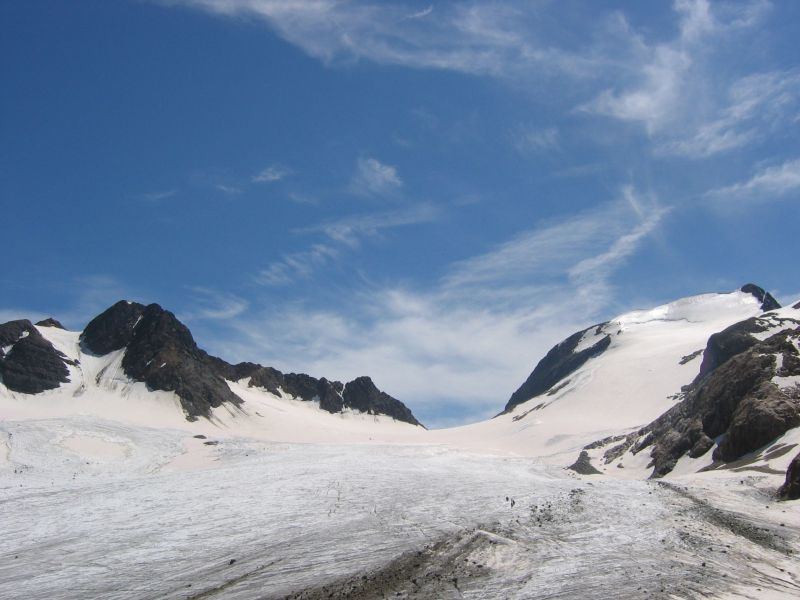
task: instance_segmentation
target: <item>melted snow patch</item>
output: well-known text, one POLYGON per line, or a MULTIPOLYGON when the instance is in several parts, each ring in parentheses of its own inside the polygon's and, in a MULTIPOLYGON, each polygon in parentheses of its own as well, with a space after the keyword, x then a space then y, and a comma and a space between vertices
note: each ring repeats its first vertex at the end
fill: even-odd
POLYGON ((128 447, 123 443, 109 440, 93 435, 75 433, 63 439, 60 443, 62 447, 78 454, 82 457, 97 460, 121 460, 126 458, 129 453, 128 447))

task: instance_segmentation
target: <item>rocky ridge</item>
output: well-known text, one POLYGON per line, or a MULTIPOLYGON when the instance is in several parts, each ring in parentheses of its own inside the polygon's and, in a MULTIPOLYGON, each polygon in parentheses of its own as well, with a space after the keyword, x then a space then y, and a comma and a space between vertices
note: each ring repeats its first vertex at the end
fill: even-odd
MULTIPOLYGON (((125 375, 134 381, 145 383, 149 389, 173 392, 177 395, 187 419, 212 418, 212 409, 225 405, 237 409, 244 401, 232 391, 226 381, 246 381, 249 387, 262 388, 273 394, 318 402, 321 409, 335 414, 350 409, 371 414, 389 416, 399 421, 420 425, 409 409, 400 401, 379 390, 369 377, 360 377, 347 384, 295 373, 284 374, 273 368, 247 362, 234 365, 210 355, 198 347, 189 329, 170 312, 155 304, 147 305, 121 300, 90 321, 80 336, 81 351, 96 356, 104 356, 116 351, 123 351, 121 365, 125 375)), ((69 361, 28 321, 13 321, 0 326, 0 375, 10 391, 35 394, 69 381, 69 361)), ((63 328, 55 319, 46 319, 37 326, 63 328)))
POLYGON ((634 455, 648 450, 651 458, 652 477, 661 477, 671 472, 682 457, 698 458, 713 449, 711 468, 736 461, 769 444, 789 430, 800 426, 800 386, 797 382, 800 375, 800 317, 786 316, 787 312, 774 310, 735 324, 709 338, 699 374, 683 391, 683 400, 652 422, 634 433, 597 442, 593 447, 605 447, 603 461, 608 465, 628 452, 634 455))

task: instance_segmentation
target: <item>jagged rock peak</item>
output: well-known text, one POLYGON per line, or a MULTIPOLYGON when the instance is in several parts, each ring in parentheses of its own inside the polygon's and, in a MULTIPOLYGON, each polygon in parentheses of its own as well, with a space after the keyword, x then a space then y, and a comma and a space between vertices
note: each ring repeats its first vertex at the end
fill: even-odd
POLYGON ((133 332, 135 327, 146 307, 139 303, 121 300, 90 321, 82 333, 81 340, 84 348, 97 355, 104 355, 127 346, 133 338, 133 332))
POLYGON ((417 425, 421 425, 406 406, 402 402, 379 390, 369 376, 362 376, 346 384, 342 393, 343 402, 345 406, 370 414, 385 414, 398 420, 417 425))
POLYGON ((761 309, 764 311, 769 311, 781 308, 780 304, 771 294, 755 284, 749 283, 742 286, 741 291, 753 295, 761 304, 761 309))
POLYGON ((16 320, 0 325, 0 377, 9 390, 22 393, 33 394, 58 387, 62 383, 69 382, 69 372, 66 357, 54 348, 51 343, 42 336, 29 320, 16 320))
POLYGON ((232 392, 218 372, 217 366, 209 355, 198 348, 188 328, 177 319, 174 314, 153 303, 143 308, 134 321, 133 316, 139 309, 130 312, 118 303, 113 307, 120 307, 124 325, 129 327, 130 331, 121 337, 129 339, 122 363, 125 373, 135 380, 144 382, 152 389, 176 392, 188 419, 193 420, 201 416, 207 418, 211 416, 211 409, 229 403, 235 406, 241 404, 242 400, 232 392))
POLYGON ((84 348, 100 356, 125 347, 122 365, 125 374, 134 380, 146 383, 151 389, 176 392, 188 419, 211 417, 211 409, 226 403, 237 406, 243 402, 224 381, 239 381, 249 378, 249 386, 262 388, 276 395, 286 395, 307 401, 318 401, 321 409, 338 414, 346 407, 372 414, 383 414, 414 425, 421 425, 404 404, 377 389, 369 378, 360 378, 351 382, 349 392, 341 382, 294 373, 285 374, 273 368, 249 362, 232 365, 222 359, 211 356, 197 346, 189 329, 169 311, 156 304, 145 305, 121 300, 102 313, 88 324, 81 337, 84 348))
POLYGON ((65 330, 65 327, 57 320, 51 317, 46 319, 44 319, 39 321, 34 325, 42 327, 51 327, 60 329, 65 330))

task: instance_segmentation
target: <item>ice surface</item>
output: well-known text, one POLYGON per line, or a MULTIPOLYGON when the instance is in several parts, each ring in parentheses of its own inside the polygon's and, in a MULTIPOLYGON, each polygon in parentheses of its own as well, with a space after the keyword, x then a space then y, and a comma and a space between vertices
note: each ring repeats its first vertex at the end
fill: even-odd
POLYGON ((754 543, 708 509, 698 511, 695 500, 653 482, 581 477, 525 459, 474 454, 427 445, 272 444, 238 437, 211 446, 182 432, 101 423, 86 418, 2 424, 2 431, 11 441, 10 461, 4 464, 0 497, 0 597, 35 599, 72 598, 281 598, 303 590, 315 598, 337 591, 344 598, 355 585, 368 586, 366 597, 469 598, 546 598, 709 597, 711 591, 754 590, 754 583, 787 599, 799 593, 797 564, 789 554, 800 526, 795 505, 777 505, 751 482, 745 487, 728 477, 707 478, 691 493, 720 499, 714 510, 734 523, 756 522, 766 541, 754 543), (208 462, 200 468, 172 469, 169 461, 184 452, 189 438, 206 449, 208 462), (64 453, 65 441, 92 437, 126 448, 126 456, 94 456, 94 448, 78 443, 64 453))

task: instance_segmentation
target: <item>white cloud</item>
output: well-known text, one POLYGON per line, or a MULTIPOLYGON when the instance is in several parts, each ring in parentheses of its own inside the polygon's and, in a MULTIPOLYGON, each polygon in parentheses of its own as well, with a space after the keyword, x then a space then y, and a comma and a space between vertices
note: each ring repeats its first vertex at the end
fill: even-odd
POLYGON ((357 246, 362 238, 377 236, 382 230, 404 226, 432 222, 440 216, 441 212, 436 206, 428 203, 421 203, 401 210, 352 216, 324 222, 308 227, 295 229, 295 233, 309 234, 322 233, 332 241, 351 246, 357 246))
POLYGON ((362 195, 381 196, 397 191, 403 183, 398 174, 396 167, 382 163, 374 158, 358 158, 356 166, 356 170, 350 184, 350 189, 354 192, 362 195))
POLYGON ((245 312, 250 305, 247 301, 233 294, 203 287, 196 286, 189 288, 193 295, 191 302, 191 308, 187 311, 181 313, 180 318, 184 320, 225 320, 234 318, 245 312))
POLYGON ((719 200, 737 200, 768 201, 783 197, 793 192, 800 192, 800 159, 793 159, 779 165, 775 165, 764 168, 746 181, 709 191, 706 195, 719 200))
POLYGON ((593 57, 576 55, 537 40, 537 30, 542 29, 538 7, 505 2, 444 2, 410 14, 406 6, 397 3, 360 1, 342 2, 335 0, 155 0, 167 5, 184 5, 227 17, 248 17, 262 20, 280 36, 312 56, 326 63, 343 62, 365 59, 381 64, 400 65, 417 68, 442 69, 482 75, 511 76, 534 66, 541 70, 591 74, 596 61, 593 57))
POLYGON ((142 200, 150 202, 156 202, 170 198, 177 194, 177 190, 163 190, 159 191, 156 191, 139 194, 137 197, 142 200))
POLYGON ((542 129, 521 126, 511 133, 512 142, 519 152, 524 154, 530 152, 539 153, 559 149, 560 145, 560 135, 559 130, 555 127, 550 127, 542 129))
POLYGON ((626 30, 632 55, 617 85, 604 90, 591 101, 581 106, 579 110, 641 125, 653 140, 656 153, 701 158, 738 148, 761 138, 779 123, 789 122, 800 106, 800 79, 795 72, 772 72, 737 75, 735 69, 720 68, 714 50, 724 40, 729 40, 758 24, 771 5, 762 0, 733 5, 712 4, 706 0, 677 0, 673 6, 679 18, 679 35, 670 41, 650 44, 640 35, 630 29, 626 30))
POLYGON ((268 166, 263 169, 251 178, 254 183, 270 183, 279 181, 292 174, 292 170, 282 165, 277 164, 268 166))
POLYGON ((222 184, 215 184, 215 188, 222 192, 226 194, 233 195, 241 194, 242 192, 241 188, 222 184))
POLYGON ((792 122, 790 115, 800 109, 800 73, 795 70, 752 74, 732 82, 715 118, 698 124, 695 130, 684 137, 662 141, 657 149, 658 153, 682 155, 692 157, 704 157, 743 146, 747 144, 767 137, 785 122, 792 122))
MULTIPOLYGON (((306 2, 270 0, 162 0, 162 4, 185 5, 221 16, 260 19, 282 37, 328 65, 362 60, 416 68, 449 70, 483 76, 496 77, 560 105, 575 92, 590 100, 578 104, 577 112, 640 125, 653 140, 656 153, 701 158, 738 148, 762 137, 765 127, 794 121, 799 111, 797 84, 788 84, 774 94, 754 86, 755 97, 737 97, 747 85, 771 74, 741 71, 727 62, 720 64, 717 49, 733 42, 742 48, 772 7, 768 0, 755 0, 733 3, 712 3, 707 0, 675 0, 672 6, 678 29, 673 39, 652 41, 658 28, 644 26, 637 31, 620 11, 593 20, 593 31, 576 35, 587 23, 571 21, 570 11, 557 11, 558 3, 470 2, 442 2, 410 14, 406 5, 389 2, 315 0, 306 2)), ((547 136, 529 139, 534 149, 555 141, 547 136)))
POLYGON ((237 331, 224 350, 238 360, 252 359, 281 368, 344 380, 365 374, 372 376, 378 386, 409 404, 413 409, 432 412, 443 402, 477 418, 495 414, 551 346, 580 328, 607 317, 614 298, 612 276, 656 229, 666 211, 652 199, 625 188, 619 200, 598 209, 533 228, 475 258, 455 263, 439 282, 427 289, 411 289, 396 284, 350 290, 340 310, 322 310, 295 303, 232 322, 237 331))
POLYGON ((345 250, 358 248, 365 238, 378 236, 383 230, 430 222, 438 218, 440 211, 435 206, 428 204, 418 204, 403 210, 353 216, 341 219, 323 222, 313 226, 296 229, 293 233, 309 235, 322 234, 328 239, 326 243, 315 242, 308 248, 298 252, 287 254, 269 265, 256 276, 256 281, 262 284, 272 286, 283 286, 297 280, 309 278, 318 270, 343 256, 345 250))
POLYGON ((258 273, 256 277, 256 282, 269 286, 280 286, 287 285, 298 279, 307 279, 318 269, 340 256, 340 251, 328 244, 313 244, 306 250, 285 255, 280 259, 272 263, 258 273))

